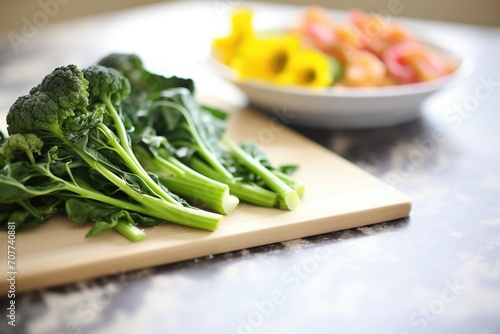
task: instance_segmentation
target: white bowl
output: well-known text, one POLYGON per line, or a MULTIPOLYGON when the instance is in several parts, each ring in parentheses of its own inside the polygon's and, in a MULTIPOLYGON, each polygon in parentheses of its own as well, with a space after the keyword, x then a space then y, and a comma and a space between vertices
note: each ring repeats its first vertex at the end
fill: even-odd
POLYGON ((264 109, 269 112, 281 113, 286 112, 291 123, 299 125, 328 128, 369 128, 394 125, 414 120, 420 116, 420 106, 425 99, 435 92, 453 85, 465 79, 471 72, 473 66, 471 61, 429 43, 425 44, 451 57, 457 61, 458 67, 454 72, 444 77, 432 81, 394 86, 367 88, 332 87, 324 90, 316 90, 299 87, 285 87, 259 81, 245 81, 237 80, 235 71, 214 59, 209 60, 210 67, 215 70, 216 74, 233 83, 247 95, 251 103, 264 109))

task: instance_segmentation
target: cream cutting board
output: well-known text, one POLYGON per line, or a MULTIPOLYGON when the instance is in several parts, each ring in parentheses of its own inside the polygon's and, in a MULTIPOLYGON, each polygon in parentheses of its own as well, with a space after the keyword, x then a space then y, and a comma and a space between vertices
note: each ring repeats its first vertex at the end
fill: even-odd
MULTIPOLYGON (((113 230, 91 238, 84 238, 90 226, 78 226, 64 217, 54 217, 45 224, 16 234, 16 292, 58 285, 71 282, 210 255, 308 236, 387 221, 408 216, 411 206, 410 199, 404 194, 365 172, 351 163, 303 137, 250 110, 235 110, 231 116, 228 136, 235 140, 250 139, 265 150, 273 163, 299 163, 301 167, 295 176, 306 185, 306 193, 298 209, 292 212, 257 207, 241 203, 235 211, 224 219, 217 231, 207 232, 171 224, 166 224, 146 229, 146 240, 133 244, 113 230)), ((3 296, 8 289, 6 284, 7 274, 7 233, 2 231, 0 235, 1 283, 0 292, 3 296)))

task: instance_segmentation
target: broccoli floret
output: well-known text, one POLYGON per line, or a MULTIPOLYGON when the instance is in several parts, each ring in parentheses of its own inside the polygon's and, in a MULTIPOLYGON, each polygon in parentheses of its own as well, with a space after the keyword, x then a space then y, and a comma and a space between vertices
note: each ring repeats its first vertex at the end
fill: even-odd
POLYGON ((52 134, 62 135, 62 131, 58 124, 71 115, 71 110, 60 110, 57 103, 50 99, 47 94, 38 92, 34 95, 24 95, 19 97, 10 108, 6 118, 8 126, 7 130, 10 135, 19 133, 22 134, 33 132, 41 133, 48 132, 52 134))
POLYGON ((131 86, 141 86, 142 80, 145 70, 142 60, 138 56, 134 54, 130 54, 112 53, 99 61, 99 65, 107 67, 116 69, 126 77, 127 77, 130 82, 131 86))
POLYGON ((114 69, 98 65, 94 65, 89 67, 83 71, 85 77, 89 82, 89 91, 92 102, 97 104, 102 103, 106 106, 105 111, 107 115, 111 118, 112 124, 116 129, 118 137, 128 154, 131 154, 132 151, 128 149, 129 138, 128 137, 127 130, 124 125, 120 110, 115 107, 130 94, 130 83, 121 73, 114 69))
POLYGON ((89 90, 91 101, 103 101, 107 106, 110 102, 114 105, 118 104, 130 94, 131 89, 129 81, 118 71, 114 69, 98 65, 94 65, 89 67, 82 72, 85 78, 89 83, 89 90))
POLYGON ((45 77, 39 85, 31 89, 30 95, 34 95, 38 92, 42 92, 48 95, 50 99, 58 104, 59 108, 67 110, 77 110, 85 112, 88 105, 88 83, 85 79, 81 70, 80 70, 74 65, 69 65, 56 68, 55 70, 45 77))
POLYGON ((88 81, 83 77, 83 73, 74 65, 69 65, 64 67, 58 67, 51 73, 44 78, 41 84, 31 89, 30 94, 19 97, 10 108, 6 118, 8 126, 8 133, 11 135, 18 133, 24 134, 29 133, 35 133, 41 137, 54 136, 60 139, 64 136, 64 129, 65 121, 71 116, 79 115, 87 113, 88 99, 88 81))
POLYGON ((3 144, 0 148, 0 154, 8 161, 12 160, 20 153, 24 153, 32 164, 36 163, 34 156, 35 153, 40 155, 44 144, 40 138, 33 134, 29 133, 30 134, 15 134, 8 138, 3 144))

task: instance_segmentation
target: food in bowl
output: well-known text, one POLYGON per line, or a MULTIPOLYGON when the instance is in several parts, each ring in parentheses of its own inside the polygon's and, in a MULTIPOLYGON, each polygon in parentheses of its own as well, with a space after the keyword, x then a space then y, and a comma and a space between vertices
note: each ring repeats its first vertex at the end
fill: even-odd
POLYGON ((390 22, 376 15, 371 15, 358 10, 351 11, 346 22, 335 22, 326 11, 318 7, 311 7, 305 11, 300 20, 285 30, 276 32, 256 32, 252 24, 253 12, 248 9, 237 9, 232 16, 231 30, 228 35, 214 39, 212 45, 212 54, 214 58, 234 70, 239 81, 262 81, 281 86, 297 86, 324 89, 330 87, 372 87, 395 86, 430 81, 444 77, 455 71, 459 65, 456 60, 420 42, 413 36, 401 24, 390 22))

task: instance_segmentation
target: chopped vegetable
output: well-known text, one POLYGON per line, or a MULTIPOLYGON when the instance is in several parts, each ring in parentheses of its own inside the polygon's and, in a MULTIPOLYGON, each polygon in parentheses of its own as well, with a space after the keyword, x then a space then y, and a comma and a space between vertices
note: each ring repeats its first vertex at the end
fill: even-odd
POLYGON ((448 75, 458 67, 454 61, 416 41, 402 25, 390 22, 377 15, 371 15, 358 10, 351 11, 346 23, 335 23, 329 14, 320 7, 311 7, 303 15, 299 22, 283 31, 272 33, 254 31, 251 24, 252 12, 248 9, 237 9, 233 15, 231 32, 225 37, 213 39, 212 54, 217 59, 235 70, 239 80, 260 80, 279 85, 291 85, 312 88, 325 88, 330 86, 375 87, 406 84, 432 80, 448 75))
POLYGON ((240 80, 262 80, 281 85, 295 85, 313 87, 321 87, 330 86, 336 77, 332 76, 330 57, 309 47, 304 47, 298 37, 290 34, 258 34, 253 31, 252 24, 252 12, 247 9, 239 9, 234 13, 231 32, 228 36, 215 39, 212 45, 212 52, 215 57, 227 65, 235 69, 240 80))
POLYGON ((194 86, 192 80, 174 77, 168 78, 147 71, 137 55, 111 54, 97 64, 80 71, 75 65, 58 67, 27 94, 18 98, 8 112, 7 119, 9 138, 0 133, 0 228, 7 229, 7 222, 14 222, 17 230, 40 224, 56 213, 64 213, 77 224, 94 223, 87 236, 92 236, 113 229, 133 241, 141 241, 146 235, 138 226, 152 226, 165 221, 211 231, 217 228, 224 215, 231 213, 241 200, 259 205, 292 210, 296 208, 304 186, 285 173, 286 169, 274 169, 266 159, 255 158, 244 146, 238 146, 225 137, 227 112, 201 105, 193 98, 194 86))
MULTIPOLYGON (((244 201, 254 204, 270 207, 280 207, 280 194, 271 188, 271 184, 264 182, 258 183, 241 177, 242 173, 251 174, 247 167, 242 170, 242 165, 236 163, 235 150, 226 151, 221 147, 220 142, 226 129, 226 113, 218 109, 205 107, 198 104, 190 90, 184 87, 179 87, 143 96, 134 100, 136 108, 125 108, 124 110, 135 125, 135 142, 147 147, 153 155, 157 149, 153 146, 162 143, 161 158, 169 158, 169 152, 199 173, 214 180, 227 185, 231 193, 244 201), (150 140, 146 134, 157 136, 155 140, 150 140), (140 113, 134 112, 140 109, 140 113)), ((297 205, 293 204, 285 209, 293 210, 297 205)), ((162 178, 163 181, 168 188, 168 179, 162 178)), ((109 63, 105 58, 100 63, 109 63)), ((143 160, 142 164, 148 164, 147 160, 143 160)), ((123 66, 116 64, 118 69, 123 66)), ((145 159, 146 155, 140 154, 145 159)), ((142 67, 142 63, 136 65, 142 67)), ((131 88, 134 92, 134 84, 131 88)))

